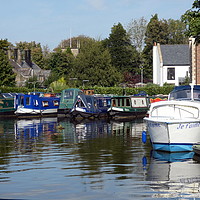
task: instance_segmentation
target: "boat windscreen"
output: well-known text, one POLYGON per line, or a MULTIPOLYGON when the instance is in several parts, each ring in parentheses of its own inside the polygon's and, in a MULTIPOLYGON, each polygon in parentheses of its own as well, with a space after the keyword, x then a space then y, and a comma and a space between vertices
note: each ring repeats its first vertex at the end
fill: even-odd
POLYGON ((170 93, 169 98, 169 100, 186 99, 191 99, 191 90, 182 90, 178 91, 175 91, 170 93))

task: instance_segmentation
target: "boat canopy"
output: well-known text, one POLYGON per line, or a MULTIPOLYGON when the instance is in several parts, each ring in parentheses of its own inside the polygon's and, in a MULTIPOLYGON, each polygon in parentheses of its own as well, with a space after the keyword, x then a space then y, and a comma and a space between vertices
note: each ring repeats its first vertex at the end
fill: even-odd
POLYGON ((98 109, 105 109, 107 110, 111 103, 111 97, 102 97, 104 96, 100 97, 101 96, 96 97, 91 95, 79 94, 76 98, 74 102, 73 108, 74 107, 81 107, 86 108, 92 111, 96 111, 98 109))
POLYGON ((169 96, 169 100, 195 100, 200 101, 200 85, 186 85, 182 86, 177 86, 172 90, 174 91, 170 92, 169 96))

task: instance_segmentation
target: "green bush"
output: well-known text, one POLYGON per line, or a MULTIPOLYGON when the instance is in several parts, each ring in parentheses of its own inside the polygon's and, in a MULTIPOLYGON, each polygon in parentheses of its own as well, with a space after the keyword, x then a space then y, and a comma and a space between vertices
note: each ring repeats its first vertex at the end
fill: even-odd
MULTIPOLYGON (((127 88, 117 87, 96 87, 98 86, 85 88, 84 89, 93 89, 95 90, 95 94, 104 94, 121 95, 125 94, 128 95, 132 95, 137 94, 142 91, 146 92, 149 96, 160 94, 168 95, 173 89, 175 87, 171 85, 166 85, 162 87, 159 86, 154 84, 151 84, 144 87, 134 88, 125 87, 127 88)), ((33 92, 33 89, 29 89, 25 87, 12 87, 2 86, 1 88, 0 86, 0 91, 3 93, 7 93, 11 92, 16 93, 24 93, 33 92)), ((45 92, 49 92, 47 90, 41 89, 36 88, 35 91, 45 92)), ((80 87, 79 89, 83 89, 84 88, 80 87)), ((55 91, 58 92, 62 92, 60 91, 55 91)), ((66 87, 65 89, 67 89, 66 87)))

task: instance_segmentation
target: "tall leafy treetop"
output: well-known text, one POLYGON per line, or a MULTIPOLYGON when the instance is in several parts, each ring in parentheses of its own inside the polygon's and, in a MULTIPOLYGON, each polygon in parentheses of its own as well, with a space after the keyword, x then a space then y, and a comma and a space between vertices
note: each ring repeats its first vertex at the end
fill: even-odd
POLYGON ((151 79, 153 74, 152 75, 153 62, 152 51, 154 43, 154 42, 158 42, 162 44, 167 44, 168 42, 168 34, 169 36, 168 29, 168 25, 166 20, 159 20, 157 14, 155 14, 150 20, 150 22, 148 23, 146 32, 145 37, 145 46, 143 52, 143 65, 145 70, 144 71, 144 76, 151 79))
POLYGON ((90 39, 87 42, 82 45, 81 51, 78 55, 74 61, 73 66, 70 73, 68 77, 68 79, 72 78, 76 78, 76 84, 80 86, 84 83, 84 80, 88 80, 87 84, 84 85, 87 86, 105 86, 105 87, 109 86, 113 86, 119 83, 121 79, 121 75, 116 69, 116 68, 111 65, 111 59, 108 50, 103 47, 101 42, 90 39))
POLYGON ((12 70, 12 66, 10 65, 9 60, 7 54, 8 46, 9 48, 10 44, 7 40, 0 40, 0 72, 1 70, 0 77, 0 85, 3 86, 14 86, 15 84, 15 78, 16 76, 12 70))
POLYGON ((124 72, 132 70, 133 66, 133 56, 136 50, 131 44, 131 41, 129 36, 126 32, 121 23, 117 23, 119 24, 113 26, 110 33, 109 38, 108 38, 103 42, 104 44, 108 49, 111 55, 111 62, 114 67, 115 65, 115 68, 122 72, 124 72))
MULTIPOLYGON (((193 4, 191 9, 187 10, 183 16, 182 14, 182 21, 186 23, 187 27, 186 35, 190 37, 192 36, 193 37, 199 37, 200 35, 200 0, 195 0, 193 4)), ((200 39, 197 40, 200 41, 200 39)))

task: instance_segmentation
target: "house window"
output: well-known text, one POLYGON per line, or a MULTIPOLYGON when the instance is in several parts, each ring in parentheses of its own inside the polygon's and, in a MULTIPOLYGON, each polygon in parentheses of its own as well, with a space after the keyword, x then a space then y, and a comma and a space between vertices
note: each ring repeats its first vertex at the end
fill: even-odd
POLYGON ((175 80, 175 68, 168 68, 167 71, 167 80, 175 80))

